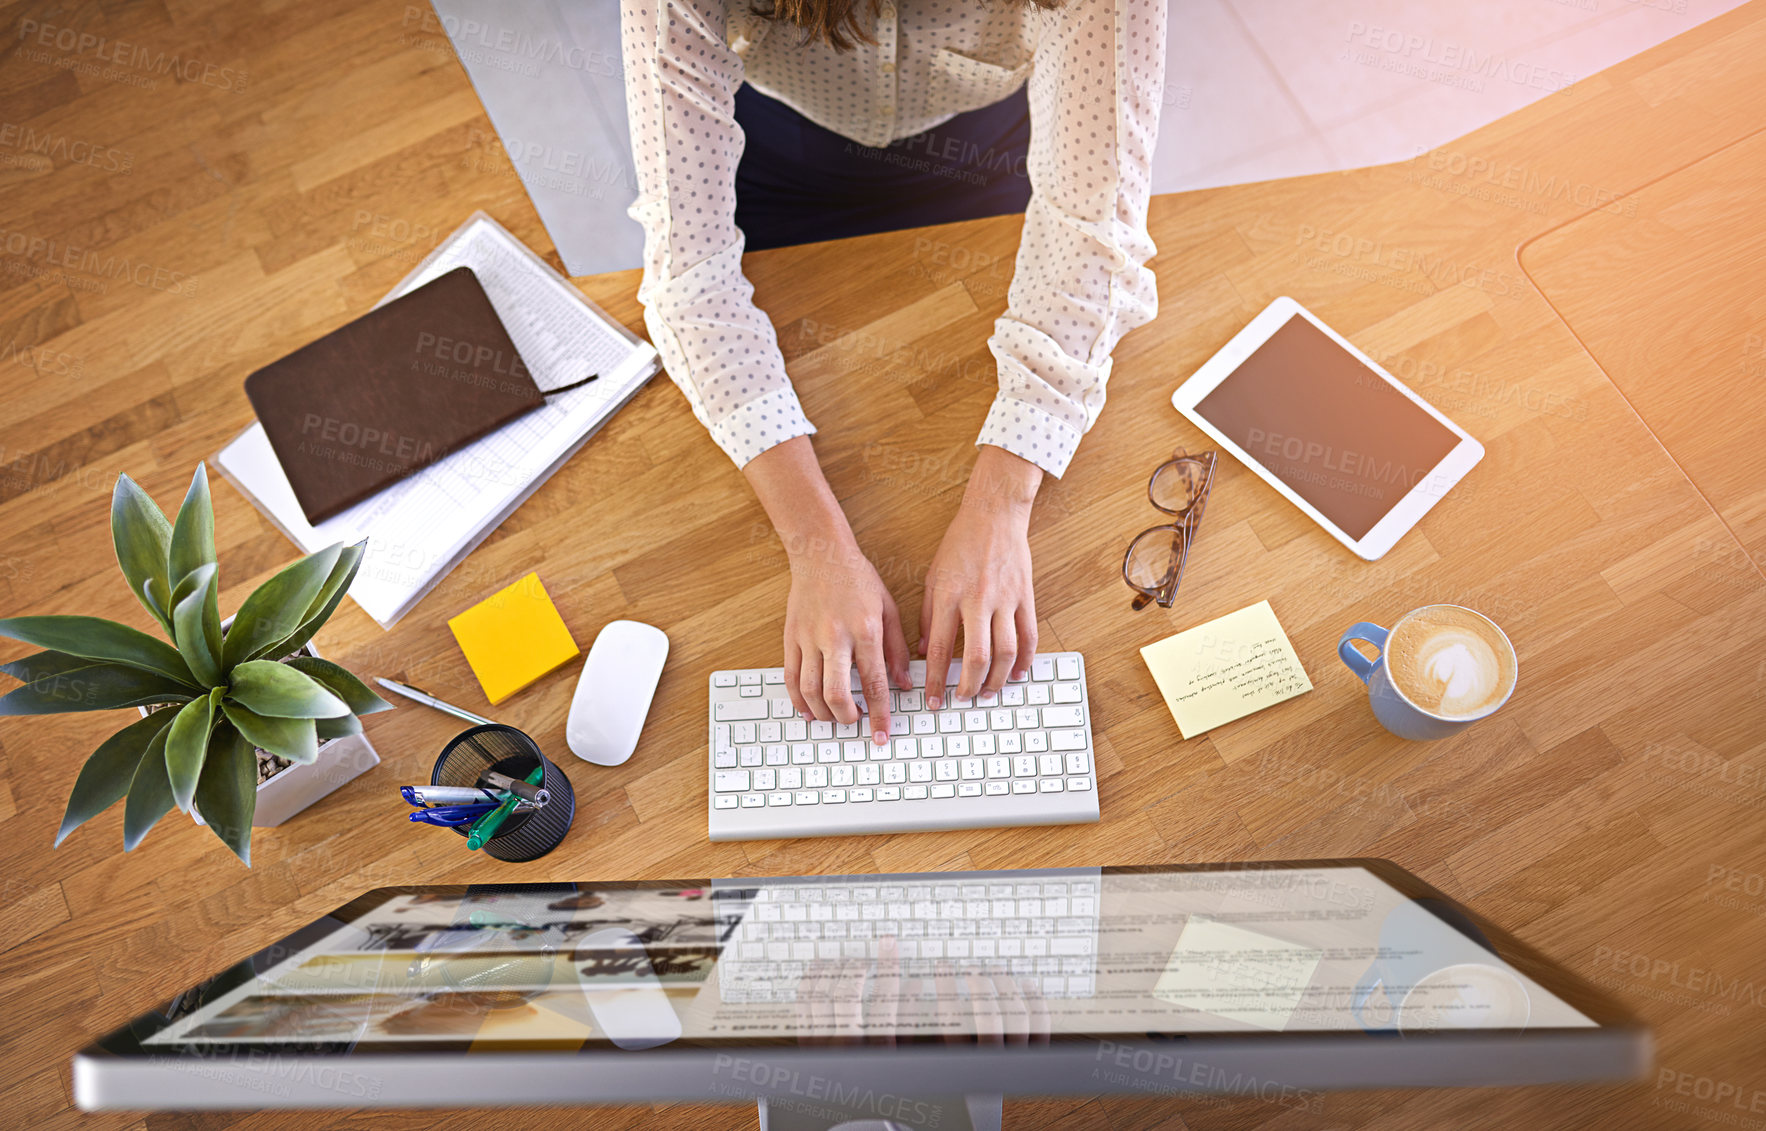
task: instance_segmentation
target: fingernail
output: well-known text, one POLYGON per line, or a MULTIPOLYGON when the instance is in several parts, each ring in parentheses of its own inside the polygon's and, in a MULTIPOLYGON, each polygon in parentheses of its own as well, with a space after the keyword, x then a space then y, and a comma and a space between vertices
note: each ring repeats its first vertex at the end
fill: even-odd
POLYGON ((813 716, 807 711, 800 711, 800 717, 805 721, 813 721, 813 716))
POLYGON ((942 707, 943 701, 941 696, 937 695, 929 695, 927 698, 928 707, 932 710, 938 710, 942 707))
POLYGON ((874 730, 872 734, 873 744, 878 747, 886 746, 888 741, 888 736, 886 732, 882 730, 874 730))

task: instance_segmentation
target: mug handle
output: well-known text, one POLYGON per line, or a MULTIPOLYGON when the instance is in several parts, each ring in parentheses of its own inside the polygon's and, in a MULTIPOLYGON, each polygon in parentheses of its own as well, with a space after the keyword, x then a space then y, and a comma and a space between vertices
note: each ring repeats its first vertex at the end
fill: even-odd
POLYGON ((1344 632, 1339 641, 1338 652, 1341 659, 1365 684, 1379 660, 1369 660, 1352 646, 1352 641, 1359 640, 1372 644, 1383 653, 1390 632, 1383 627, 1367 622, 1359 622, 1344 632))

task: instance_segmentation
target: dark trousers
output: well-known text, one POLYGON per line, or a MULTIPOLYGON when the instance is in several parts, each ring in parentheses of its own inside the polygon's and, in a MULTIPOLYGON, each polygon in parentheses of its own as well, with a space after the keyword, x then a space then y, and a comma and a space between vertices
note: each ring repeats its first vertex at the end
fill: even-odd
POLYGON ((736 218, 750 251, 1025 211, 1031 192, 1026 166, 1030 127, 1027 99, 1023 88, 996 104, 959 115, 923 133, 877 148, 863 146, 816 124, 788 106, 745 85, 737 90, 734 115, 746 134, 746 147, 736 174, 736 218))

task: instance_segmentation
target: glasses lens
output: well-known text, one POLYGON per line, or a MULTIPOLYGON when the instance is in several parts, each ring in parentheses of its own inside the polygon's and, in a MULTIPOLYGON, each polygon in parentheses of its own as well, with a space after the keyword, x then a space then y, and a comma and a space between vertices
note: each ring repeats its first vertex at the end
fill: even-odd
POLYGON ((1156 590, 1162 587, 1176 570, 1182 546, 1182 535, 1179 531, 1163 528, 1156 528, 1142 533, 1131 546, 1125 562, 1124 572, 1130 583, 1144 590, 1156 590))
POLYGON ((1181 512, 1193 504, 1200 495, 1206 480, 1207 466, 1201 459, 1185 458, 1172 461, 1162 466, 1155 474, 1149 489, 1150 498, 1154 505, 1168 512, 1181 512))

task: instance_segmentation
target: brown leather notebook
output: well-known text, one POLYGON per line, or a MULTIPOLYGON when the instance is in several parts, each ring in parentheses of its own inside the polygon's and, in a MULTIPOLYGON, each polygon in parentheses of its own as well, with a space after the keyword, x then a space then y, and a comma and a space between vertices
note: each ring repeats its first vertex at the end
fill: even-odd
POLYGON ((248 376, 244 389, 308 521, 317 524, 546 402, 471 268, 458 267, 248 376))

